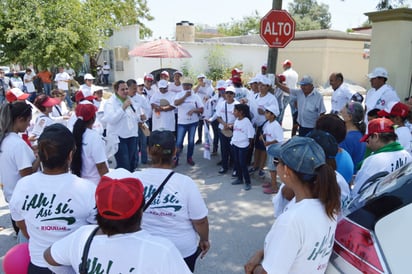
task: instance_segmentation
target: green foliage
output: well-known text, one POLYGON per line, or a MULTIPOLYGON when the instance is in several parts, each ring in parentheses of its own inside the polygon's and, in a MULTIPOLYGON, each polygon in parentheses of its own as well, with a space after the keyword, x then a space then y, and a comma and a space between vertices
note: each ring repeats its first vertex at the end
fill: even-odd
POLYGON ((396 8, 404 6, 404 0, 380 0, 376 7, 377 10, 384 10, 396 8))
POLYGON ((69 63, 75 66, 82 63, 84 54, 94 55, 107 39, 107 35, 120 26, 131 24, 139 24, 142 28, 143 35, 150 35, 151 31, 144 27, 138 18, 153 19, 147 12, 146 0, 55 0, 51 1, 45 0, 0 0, 0 43, 2 52, 0 58, 0 63, 19 63, 23 65, 33 64, 40 67, 47 67, 69 63))
POLYGON ((329 11, 329 6, 325 4, 318 4, 316 0, 294 0, 294 3, 289 3, 288 10, 289 12, 296 22, 296 30, 299 31, 311 30, 320 29, 329 29, 331 25, 331 15, 329 11))
POLYGON ((239 36, 253 34, 258 34, 260 30, 260 23, 261 17, 259 14, 257 10, 255 10, 252 15, 248 16, 244 16, 242 20, 240 20, 236 21, 232 19, 232 22, 218 24, 217 29, 218 27, 218 32, 227 36, 239 36))
POLYGON ((209 70, 206 73, 207 77, 215 81, 221 79, 227 79, 223 77, 229 72, 230 73, 229 65, 229 61, 225 58, 224 52, 222 47, 218 45, 216 45, 209 49, 206 59, 207 59, 208 66, 209 70))

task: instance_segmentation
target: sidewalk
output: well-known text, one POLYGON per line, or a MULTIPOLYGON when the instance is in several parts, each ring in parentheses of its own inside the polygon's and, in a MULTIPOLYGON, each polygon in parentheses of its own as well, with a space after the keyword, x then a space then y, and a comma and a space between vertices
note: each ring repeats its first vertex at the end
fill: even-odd
MULTIPOLYGON (((205 258, 197 261, 195 273, 200 274, 227 274, 244 273, 243 266, 254 252, 263 248, 264 239, 274 220, 273 215, 272 195, 263 194, 261 185, 264 180, 260 179, 256 173, 252 178, 252 190, 244 191, 242 185, 230 185, 233 179, 230 172, 224 175, 218 175, 219 168, 216 164, 220 159, 219 155, 214 157, 210 160, 203 159, 203 147, 199 144, 195 149, 195 154, 193 158, 196 164, 194 167, 190 166, 184 161, 174 170, 188 175, 197 183, 208 207, 209 211, 210 238, 211 248, 205 258)), ((0 264, 2 265, 4 254, 17 242, 11 225, 8 207, 0 192, 0 226, 6 227, 0 233, 0 264)), ((286 110, 283 127, 285 138, 290 138, 290 130, 292 125, 289 106, 286 110)), ((324 97, 326 109, 330 111, 330 97, 324 97)), ((270 175, 266 172, 265 180, 270 182, 270 175)), ((185 159, 186 145, 181 158, 185 159)), ((1 266, 0 274, 4 273, 1 266)))

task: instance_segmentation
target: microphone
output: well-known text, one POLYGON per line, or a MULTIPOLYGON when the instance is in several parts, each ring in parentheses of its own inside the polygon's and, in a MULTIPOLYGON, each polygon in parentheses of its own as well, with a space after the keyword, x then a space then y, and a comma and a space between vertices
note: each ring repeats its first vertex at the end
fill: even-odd
POLYGON ((132 104, 132 100, 131 97, 128 97, 128 98, 131 102, 131 104, 129 105, 131 108, 133 112, 137 112, 136 111, 132 104))
POLYGON ((130 106, 133 111, 133 112, 137 112, 136 111, 132 104, 130 106))

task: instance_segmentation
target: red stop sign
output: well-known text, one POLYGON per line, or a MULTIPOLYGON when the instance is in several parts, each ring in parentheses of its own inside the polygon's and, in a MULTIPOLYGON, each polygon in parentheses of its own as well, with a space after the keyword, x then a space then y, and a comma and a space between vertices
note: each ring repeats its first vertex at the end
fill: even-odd
POLYGON ((260 24, 260 36, 270 48, 283 48, 294 38, 295 34, 295 22, 288 12, 284 10, 271 10, 261 19, 260 24))

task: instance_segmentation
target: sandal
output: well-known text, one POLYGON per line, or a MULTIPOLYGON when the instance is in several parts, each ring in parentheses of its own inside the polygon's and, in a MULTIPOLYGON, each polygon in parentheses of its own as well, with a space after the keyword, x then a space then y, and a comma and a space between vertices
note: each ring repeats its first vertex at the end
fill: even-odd
POLYGON ((264 194, 274 194, 278 193, 278 189, 276 189, 276 190, 271 187, 267 188, 264 188, 263 191, 264 194))
POLYGON ((266 182, 262 184, 263 189, 264 188, 268 188, 272 186, 270 182, 266 182))

